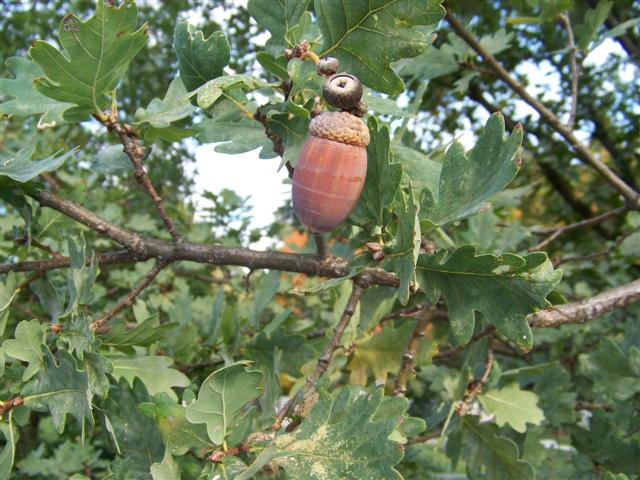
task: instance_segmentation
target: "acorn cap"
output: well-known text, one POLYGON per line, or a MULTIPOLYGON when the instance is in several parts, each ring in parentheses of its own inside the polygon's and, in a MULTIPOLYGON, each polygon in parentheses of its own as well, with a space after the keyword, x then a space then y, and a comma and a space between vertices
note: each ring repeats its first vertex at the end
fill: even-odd
POLYGON ((346 73, 338 73, 327 78, 323 86, 323 95, 328 103, 333 106, 345 110, 352 110, 357 106, 361 99, 363 92, 363 87, 361 82, 356 76, 346 73))
POLYGON ((347 112, 324 112, 310 120, 309 131, 312 136, 323 138, 350 145, 365 147, 369 144, 370 140, 369 130, 363 121, 359 118, 347 112))

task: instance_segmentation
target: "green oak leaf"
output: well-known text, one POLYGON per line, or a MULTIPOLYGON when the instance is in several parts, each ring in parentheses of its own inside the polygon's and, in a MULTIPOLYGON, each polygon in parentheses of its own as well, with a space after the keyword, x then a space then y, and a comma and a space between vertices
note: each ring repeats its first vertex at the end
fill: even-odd
POLYGON ((190 383, 189 379, 182 373, 170 367, 174 363, 173 359, 169 357, 156 355, 152 356, 139 356, 113 355, 108 357, 112 364, 113 368, 112 375, 117 379, 124 378, 132 385, 135 377, 139 378, 144 384, 151 395, 163 392, 167 394, 175 400, 177 397, 171 387, 187 387, 190 383))
MULTIPOLYGON (((100 454, 91 443, 87 442, 81 443, 67 439, 63 441, 56 442, 55 447, 52 445, 49 456, 44 448, 39 448, 31 450, 28 455, 21 460, 18 465, 19 472, 29 478, 64 479, 73 479, 72 473, 79 471, 84 471, 86 465, 91 464, 95 467, 100 468, 100 465, 106 465, 105 461, 98 460, 100 454)), ((84 478, 90 480, 88 476, 84 478)))
POLYGON ((110 470, 114 471, 116 479, 149 479, 149 472, 151 464, 162 460, 165 449, 161 434, 154 420, 143 413, 140 405, 151 400, 141 381, 135 380, 131 389, 126 380, 121 379, 119 383, 110 387, 108 396, 103 407, 109 421, 110 431, 124 457, 119 457, 110 464, 110 470))
POLYGON ((271 35, 266 44, 267 51, 277 57, 284 55, 284 48, 290 45, 285 38, 286 33, 299 23, 301 17, 309 5, 310 0, 279 0, 275 2, 271 1, 257 0, 249 0, 247 8, 251 15, 261 27, 269 31, 271 35))
POLYGON ((480 424, 476 418, 471 416, 464 416, 462 423, 465 453, 468 473, 470 478, 489 478, 493 480, 531 480, 535 478, 535 472, 530 464, 519 459, 518 447, 512 440, 499 436, 497 426, 486 423, 480 424))
POLYGON ((434 28, 445 15, 441 0, 380 0, 365 2, 346 0, 315 0, 315 10, 324 40, 321 56, 333 56, 339 59, 341 70, 349 72, 359 77, 364 84, 376 90, 390 94, 398 94, 404 91, 404 83, 397 73, 391 68, 390 63, 405 58, 414 57, 423 52, 432 41, 424 29, 414 28, 419 25, 426 25, 434 28))
POLYGON ((98 395, 104 397, 106 397, 109 391, 110 385, 110 381, 108 376, 106 376, 112 372, 112 366, 107 357, 101 354, 92 352, 85 353, 82 365, 87 372, 91 395, 98 395))
POLYGON ((403 454, 399 443, 389 439, 401 418, 388 416, 381 410, 383 403, 383 389, 378 389, 369 393, 358 395, 354 394, 351 388, 347 387, 332 396, 323 392, 308 415, 299 426, 291 433, 276 436, 275 440, 259 454, 254 463, 235 480, 249 480, 265 463, 275 460, 276 464, 286 472, 288 477, 303 480, 326 478, 347 480, 383 478, 401 480, 401 476, 394 467, 401 461, 403 454))
POLYGON ((17 428, 13 425, 13 410, 9 410, 7 415, 8 421, 0 423, 0 431, 3 435, 5 440, 5 445, 0 453, 0 480, 10 480, 14 461, 15 459, 16 446, 19 436, 17 428))
POLYGON ((2 349, 5 355, 20 361, 27 362, 28 366, 23 373, 22 380, 25 381, 34 376, 41 369, 43 353, 41 347, 45 344, 46 336, 46 330, 38 319, 34 319, 29 321, 21 321, 17 326, 15 332, 15 339, 11 339, 5 340, 2 344, 2 349))
POLYGON ((440 251, 433 255, 420 255, 416 268, 421 278, 420 284, 432 302, 437 302, 440 291, 446 300, 451 328, 458 341, 462 343, 468 342, 474 332, 475 318, 474 312, 480 312, 486 320, 494 324, 499 332, 522 349, 528 351, 532 346, 532 333, 525 316, 549 304, 545 298, 560 281, 561 272, 552 268, 545 254, 539 253, 530 254, 523 257, 508 253, 498 256, 488 254, 476 255, 475 246, 464 246, 454 251, 449 257, 445 259, 446 251, 440 251))
POLYGON ((264 159, 273 158, 279 155, 273 151, 273 144, 265 135, 264 126, 237 111, 225 113, 217 113, 218 107, 212 118, 206 118, 196 125, 197 134, 196 138, 201 144, 219 142, 213 149, 215 152, 229 154, 238 154, 260 149, 259 158, 264 159))
POLYGON ((624 401, 640 391, 640 349, 636 347, 631 347, 626 355, 612 339, 606 337, 601 339, 598 349, 589 354, 583 354, 579 356, 580 373, 594 381, 593 387, 595 392, 602 393, 618 401, 624 401))
POLYGON ((423 432, 426 428, 426 423, 422 418, 412 417, 406 413, 409 408, 410 401, 405 397, 392 397, 384 397, 382 402, 378 410, 372 419, 375 422, 383 420, 396 420, 396 430, 393 431, 388 438, 402 444, 406 443, 408 437, 415 436, 423 432))
POLYGON ((150 467, 150 472, 153 480, 180 480, 181 478, 180 467, 173 457, 171 444, 168 444, 162 462, 153 463, 150 467))
POLYGON ((576 45, 579 49, 586 50, 588 49, 591 43, 595 38, 599 30, 607 19, 613 5, 612 1, 603 0, 598 2, 595 8, 586 10, 583 23, 575 26, 576 45))
POLYGON ((551 368, 546 368, 540 376, 538 381, 534 384, 534 390, 540 401, 540 406, 544 412, 547 425, 558 426, 563 423, 573 423, 576 419, 576 411, 574 407, 577 395, 575 391, 575 387, 567 370, 558 364, 554 364, 551 368))
POLYGON ((71 316, 71 320, 65 323, 59 337, 62 342, 66 343, 69 353, 74 354, 82 361, 85 353, 93 350, 95 337, 94 331, 91 325, 91 317, 87 316, 82 312, 79 311, 71 316))
POLYGON ((87 420, 93 425, 93 418, 91 408, 91 394, 87 372, 78 370, 73 357, 62 349, 59 353, 59 360, 57 365, 52 354, 46 353, 46 359, 35 380, 26 386, 24 392, 24 405, 31 409, 39 410, 48 409, 58 433, 64 432, 66 418, 68 414, 76 418, 82 425, 87 420))
POLYGON ((64 112, 64 119, 71 121, 82 121, 90 114, 101 112, 107 105, 106 96, 115 88, 117 83, 123 75, 129 63, 145 45, 147 40, 146 24, 136 30, 138 10, 133 0, 125 0, 118 6, 102 1, 97 2, 95 13, 87 20, 83 22, 73 14, 69 14, 61 21, 58 31, 58 39, 63 52, 43 40, 37 40, 29 50, 30 55, 47 77, 35 79, 35 88, 44 95, 59 101, 72 103, 76 106, 64 112))
POLYGON ((260 394, 262 390, 259 386, 263 378, 262 372, 248 369, 248 362, 239 362, 218 370, 207 377, 202 384, 199 391, 197 400, 188 406, 186 416, 188 421, 195 424, 206 423, 208 435, 212 442, 218 445, 222 445, 230 432, 229 428, 234 420, 241 416, 243 407, 250 401, 256 399, 260 394))
POLYGON ((276 133, 283 142, 284 148, 283 164, 286 162, 293 166, 297 163, 306 135, 307 137, 309 120, 301 116, 284 113, 271 113, 267 119, 267 124, 272 131, 276 133))
POLYGON ((38 121, 38 128, 52 127, 64 122, 63 112, 74 105, 70 103, 59 102, 43 95, 35 89, 33 83, 35 79, 45 75, 38 65, 29 59, 20 57, 9 57, 6 62, 7 68, 14 74, 15 78, 2 78, 0 82, 0 92, 5 96, 14 97, 0 104, 0 116, 15 116, 19 117, 35 115, 41 115, 38 121))
POLYGON ((513 382, 500 389, 493 389, 478 396, 478 399, 487 413, 495 415, 495 421, 497 425, 501 427, 508 423, 515 431, 522 433, 526 432, 526 424, 540 425, 545 418, 543 412, 538 406, 538 396, 534 393, 529 391, 521 390, 517 382, 513 382))
POLYGON ((196 90, 196 97, 198 106, 206 111, 210 111, 216 102, 222 98, 234 102, 234 98, 230 91, 240 89, 250 91, 262 88, 271 87, 272 84, 246 74, 236 74, 232 75, 227 75, 216 78, 205 83, 196 90))
POLYGON ((360 225, 365 225, 371 223, 382 226, 384 222, 383 212, 390 208, 399 188, 403 173, 403 168, 401 164, 392 162, 393 156, 390 150, 389 128, 385 125, 379 127, 377 121, 374 117, 370 117, 368 124, 371 137, 371 141, 367 149, 368 164, 365 184, 359 200, 350 216, 351 221, 360 225))
POLYGON ((592 469, 594 463, 604 468, 634 476, 640 469, 640 435, 636 432, 626 434, 618 428, 619 423, 614 423, 602 409, 594 410, 589 420, 589 428, 585 429, 577 425, 568 426, 571 435, 572 445, 581 453, 589 457, 589 465, 592 469))
POLYGON ((253 302, 252 308, 250 309, 249 318, 254 325, 257 325, 260 319, 260 316, 263 311, 269 304, 278 291, 280 286, 280 272, 275 270, 274 270, 267 273, 266 272, 259 276, 253 285, 254 289, 253 302))
MULTIPOLYGON (((350 372, 350 384, 367 385, 369 370, 373 372, 376 382, 386 382, 389 373, 397 373, 401 366, 403 350, 415 327, 415 321, 405 321, 396 328, 387 323, 380 332, 370 335, 356 341, 357 348, 353 350, 350 361, 346 367, 350 372)), ((435 352, 435 343, 424 340, 420 343, 414 364, 420 366, 429 362, 431 357, 435 352)))
POLYGON ((442 164, 432 159, 432 155, 427 155, 417 150, 399 144, 392 147, 394 158, 402 165, 406 184, 410 179, 414 192, 418 195, 426 188, 432 191, 437 191, 438 183, 438 179, 442 168, 442 164))
POLYGON ((163 99, 154 98, 146 108, 138 108, 135 114, 136 125, 142 125, 147 122, 151 127, 158 129, 168 128, 171 123, 185 118, 189 116, 195 111, 195 107, 191 104, 185 87, 181 78, 177 76, 171 82, 163 99))
POLYGON ((230 46, 227 38, 222 31, 213 32, 210 36, 205 39, 202 30, 196 30, 194 26, 183 20, 179 20, 175 25, 173 46, 177 56, 180 75, 187 91, 192 91, 209 81, 223 74, 223 68, 230 62, 230 46))
POLYGON ((142 404, 140 407, 154 419, 165 443, 171 446, 172 453, 179 455, 185 454, 187 450, 192 449, 196 450, 200 449, 213 450, 214 448, 207 436, 207 432, 204 425, 197 425, 189 422, 186 417, 187 408, 177 403, 166 394, 162 393, 155 396, 153 402, 142 404))
POLYGON ((77 152, 78 148, 74 148, 66 153, 62 153, 59 151, 48 157, 40 160, 32 161, 29 159, 33 156, 35 149, 35 145, 28 145, 13 153, 6 151, 0 153, 0 177, 6 176, 20 183, 24 183, 34 179, 39 175, 44 172, 55 170, 61 166, 67 159, 77 152))
POLYGON ((410 183, 408 195, 401 193, 401 200, 395 211, 398 221, 398 227, 395 234, 396 242, 390 255, 393 256, 394 269, 399 278, 398 299, 402 305, 406 305, 409 299, 410 293, 410 284, 416 285, 415 267, 420 252, 421 240, 421 233, 420 224, 418 216, 418 208, 415 203, 413 190, 410 183))
POLYGON ((294 334, 287 335, 282 329, 278 329, 268 336, 262 331, 244 346, 244 353, 247 358, 255 361, 257 365, 264 365, 268 366, 272 365, 273 353, 275 348, 287 353, 287 361, 281 365, 282 371, 294 377, 299 377, 301 367, 308 361, 313 352, 305 336, 294 334))
POLYGON ((519 168, 519 159, 516 154, 521 144, 523 135, 522 127, 518 125, 510 136, 504 141, 504 118, 499 112, 491 116, 486 125, 475 146, 467 153, 462 145, 456 142, 446 152, 441 169, 438 192, 424 189, 421 200, 421 223, 424 230, 434 226, 439 226, 468 217, 484 207, 487 201, 506 187, 515 177, 519 168))
POLYGON ((134 352, 133 346, 147 346, 166 337, 167 333, 179 324, 175 322, 163 323, 159 323, 156 316, 146 319, 137 325, 132 329, 128 328, 125 322, 121 322, 113 323, 111 329, 100 337, 102 344, 107 346, 112 347, 129 354, 134 352))
POLYGON ((19 292, 18 286, 19 284, 16 273, 10 272, 2 277, 4 277, 0 283, 0 313, 6 310, 11 304, 19 292))

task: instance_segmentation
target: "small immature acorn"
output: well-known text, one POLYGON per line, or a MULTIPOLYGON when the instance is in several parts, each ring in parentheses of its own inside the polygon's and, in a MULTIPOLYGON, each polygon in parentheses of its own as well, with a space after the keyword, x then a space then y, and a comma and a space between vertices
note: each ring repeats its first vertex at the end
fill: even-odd
POLYGON ((323 76, 332 75, 336 73, 339 66, 339 62, 336 58, 332 57, 323 57, 319 62, 317 66, 317 70, 318 74, 323 76))
POLYGON ((367 157, 366 148, 370 140, 368 128, 361 119, 347 112, 324 112, 312 119, 309 128, 310 136, 306 139, 294 170, 292 196, 294 211, 299 220, 313 232, 318 233, 331 231, 344 221, 356 204, 364 186, 367 168, 367 157))
POLYGON ((357 108, 361 100, 363 92, 363 87, 361 82, 356 76, 345 73, 339 73, 331 76, 326 80, 323 86, 323 94, 327 102, 331 105, 342 110, 349 111, 357 108))

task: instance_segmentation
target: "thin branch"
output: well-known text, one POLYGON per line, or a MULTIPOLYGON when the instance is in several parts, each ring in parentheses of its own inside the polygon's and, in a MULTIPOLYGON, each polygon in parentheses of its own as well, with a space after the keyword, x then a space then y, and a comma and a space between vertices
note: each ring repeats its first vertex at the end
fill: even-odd
MULTIPOLYGON (((41 191, 32 196, 43 205, 55 209, 127 248, 135 259, 162 258, 168 261, 177 261, 181 260, 207 264, 244 266, 251 270, 266 269, 302 273, 310 275, 337 278, 348 274, 348 263, 345 259, 334 257, 320 261, 315 254, 300 254, 271 251, 256 251, 251 249, 185 242, 179 245, 149 237, 145 237, 108 221, 83 207, 49 192, 41 191)), ((368 282, 386 286, 397 287, 399 283, 397 275, 380 268, 367 268, 358 274, 357 278, 366 279, 368 282)), ((17 270, 18 265, 25 272, 25 263, 0 265, 0 273, 17 270)), ((37 267, 44 268, 41 262, 37 267)), ((58 264, 54 268, 62 267, 58 264)))
MULTIPOLYGON (((361 284, 357 279, 352 282, 352 291, 340 319, 334 328, 333 333, 317 362, 314 371, 307 378, 301 391, 304 396, 304 400, 309 400, 313 397, 316 387, 318 381, 328 368, 332 358, 340 343, 342 337, 354 313, 366 286, 365 284, 361 284)), ((291 398, 281 409, 278 413, 275 421, 271 428, 274 431, 278 430, 295 402, 300 393, 299 391, 298 394, 291 398)))
POLYGON ((30 239, 26 236, 22 236, 14 240, 17 244, 25 245, 29 244, 34 247, 44 251, 53 257, 58 258, 62 257, 62 254, 45 244, 40 242, 37 240, 32 238, 30 239))
POLYGON ((585 300, 556 306, 528 315, 527 319, 533 328, 553 328, 568 324, 581 324, 587 321, 605 314, 615 309, 623 308, 640 300, 640 279, 632 282, 603 292, 585 300))
MULTIPOLYGON (((542 174, 553 188, 574 211, 582 218, 591 218, 591 212, 590 207, 577 197, 572 187, 556 168, 549 162, 542 160, 538 155, 534 155, 542 174)), ((500 111, 500 108, 486 99, 477 85, 472 82, 468 90, 469 97, 476 102, 483 106, 487 112, 492 113, 500 111)), ((512 132, 518 123, 507 114, 503 112, 506 128, 512 132)), ((607 232, 598 225, 596 225, 596 229, 603 237, 607 238, 607 232)), ((529 135, 524 138, 524 142, 530 144, 529 135)), ((530 150, 535 151, 535 146, 530 146, 530 150)), ((553 136, 550 140, 554 141, 553 136)))
POLYGON ((558 266, 565 263, 577 263, 602 257, 610 254, 622 243, 629 237, 640 230, 640 226, 639 226, 621 235, 606 248, 602 250, 587 255, 568 257, 564 257, 554 260, 553 264, 557 267, 558 266))
POLYGON ((459 402, 456 406, 456 413, 460 416, 464 416, 469 410, 476 396, 481 392, 483 387, 487 382, 493 365, 494 357, 492 350, 488 350, 484 371, 479 381, 471 382, 466 392, 464 400, 459 402))
POLYGON ((134 168, 134 175, 138 183, 150 196, 160 216, 176 245, 180 245, 184 241, 165 209, 164 202, 155 189, 143 165, 142 160, 144 153, 144 149, 138 145, 137 140, 129 125, 121 125, 116 118, 107 121, 105 124, 109 130, 116 133, 123 147, 124 152, 129 158, 134 168))
POLYGON ((318 258, 322 260, 328 257, 328 250, 324 238, 324 234, 316 232, 314 232, 313 235, 316 245, 316 249, 318 258))
POLYGON ((637 208, 640 206, 640 194, 634 190, 612 171, 608 166, 595 156, 585 145, 580 142, 571 129, 564 125, 557 116, 536 98, 530 94, 520 82, 510 75, 491 53, 483 47, 474 35, 469 32, 453 14, 447 4, 446 8, 447 12, 446 18, 452 28, 477 54, 481 56, 496 73, 511 89, 515 93, 539 113, 541 119, 562 136, 574 150, 579 158, 596 170, 599 174, 637 208))
POLYGON ((0 401, 0 416, 12 409, 23 404, 24 398, 21 396, 17 396, 13 398, 5 401, 0 401))
POLYGON ((112 318, 125 308, 130 306, 136 298, 153 280, 169 262, 159 259, 157 259, 154 265, 140 281, 133 287, 129 293, 125 296, 112 308, 97 319, 92 322, 92 327, 94 330, 98 330, 102 327, 112 318))
POLYGON ((427 306, 423 304, 418 304, 410 306, 388 313, 381 318, 379 323, 382 324, 390 320, 400 318, 413 318, 421 311, 427 306))
MULTIPOLYGON (((62 255, 61 257, 49 260, 24 261, 11 264, 0 264, 0 274, 4 274, 11 271, 18 272, 46 272, 52 270, 69 267, 71 263, 71 258, 62 255)), ((148 260, 152 256, 137 256, 128 251, 118 251, 114 252, 105 252, 96 254, 95 259, 99 265, 122 264, 148 260)), ((91 258, 86 258, 86 266, 90 265, 91 258)))
POLYGON ((195 363, 187 364, 176 364, 175 368, 180 371, 184 373, 188 373, 197 370, 205 368, 213 367, 224 363, 224 358, 217 358, 213 359, 195 363))
POLYGON ((566 126, 571 130, 574 129, 577 111, 578 94, 579 72, 577 60, 577 50, 570 18, 567 12, 563 12, 558 17, 564 25, 567 32, 569 47, 569 59, 571 71, 571 105, 570 116, 566 126))
POLYGON ((553 227, 536 230, 533 233, 541 235, 549 235, 550 236, 538 244, 528 249, 529 252, 537 251, 541 250, 551 243, 564 233, 583 227, 595 225, 616 216, 623 214, 629 210, 629 205, 624 205, 624 206, 611 210, 600 215, 567 225, 558 227, 553 227))
POLYGON ((417 353, 420 341, 425 335, 430 325, 432 316, 435 310, 435 306, 427 306, 419 313, 416 325, 407 343, 403 352, 401 367, 396 378, 393 390, 393 396, 404 396, 406 392, 407 381, 413 372, 413 368, 415 357, 417 353))
POLYGON ((493 334, 496 330, 495 326, 489 325, 479 332, 472 336, 472 338, 466 343, 457 345, 447 350, 445 350, 436 354, 432 357, 434 360, 438 359, 449 358, 454 356, 467 347, 476 342, 484 338, 493 334))

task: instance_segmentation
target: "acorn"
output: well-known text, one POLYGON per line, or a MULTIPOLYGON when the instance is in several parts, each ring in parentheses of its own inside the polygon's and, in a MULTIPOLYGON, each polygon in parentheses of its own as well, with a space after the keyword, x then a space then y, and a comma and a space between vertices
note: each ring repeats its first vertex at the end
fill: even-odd
POLYGON ((313 232, 318 233, 331 231, 345 220, 356 204, 364 186, 367 168, 367 157, 366 148, 370 140, 368 128, 361 119, 347 112, 323 112, 312 119, 309 128, 310 135, 304 142, 293 176, 292 202, 297 218, 313 232))
POLYGON ((359 106, 363 92, 363 87, 361 82, 356 76, 346 73, 339 73, 332 75, 326 79, 323 88, 323 95, 328 103, 333 106, 342 110, 349 111, 355 109, 359 106))
POLYGON ((319 62, 317 66, 317 70, 318 74, 323 76, 335 74, 338 71, 339 63, 337 59, 333 57, 323 57, 319 62))

